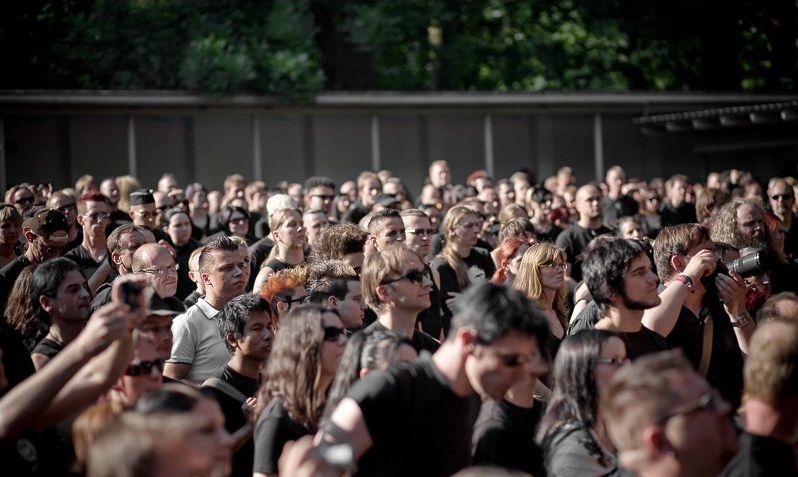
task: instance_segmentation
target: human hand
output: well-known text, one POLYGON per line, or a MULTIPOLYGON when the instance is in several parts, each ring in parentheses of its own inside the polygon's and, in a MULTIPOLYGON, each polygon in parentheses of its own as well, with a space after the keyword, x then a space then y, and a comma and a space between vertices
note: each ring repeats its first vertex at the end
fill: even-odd
POLYGON ((457 292, 449 292, 448 295, 450 297, 445 300, 446 306, 452 311, 461 293, 457 292))
POLYGON ((690 259, 682 273, 690 277, 696 284, 701 278, 710 274, 714 271, 718 261, 713 251, 705 249, 697 253, 690 259))
POLYGON ((719 297, 724 304, 724 308, 730 318, 735 319, 746 310, 745 305, 745 298, 746 288, 744 279, 740 275, 735 272, 731 272, 730 275, 718 274, 716 278, 716 285, 719 297))
POLYGON ((119 303, 109 303, 94 312, 76 339, 77 346, 88 356, 94 356, 106 349, 110 344, 121 337, 132 329, 131 323, 136 320, 136 313, 130 310, 129 306, 119 303))
POLYGON ((144 318, 148 303, 146 289, 148 283, 145 277, 139 274, 129 274, 118 278, 114 280, 111 293, 112 302, 118 304, 125 305, 132 314, 132 319, 130 324, 131 330, 139 325, 144 318))

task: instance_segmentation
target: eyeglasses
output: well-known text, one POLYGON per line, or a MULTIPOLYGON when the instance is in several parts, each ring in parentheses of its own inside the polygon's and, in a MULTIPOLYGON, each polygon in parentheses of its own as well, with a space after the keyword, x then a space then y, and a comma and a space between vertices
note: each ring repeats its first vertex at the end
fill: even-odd
POLYGON ((162 267, 152 267, 140 271, 148 274, 160 275, 164 275, 172 272, 176 272, 179 268, 179 264, 174 264, 174 265, 162 267))
POLYGON ((600 357, 596 359, 596 364, 605 364, 610 365, 616 367, 621 367, 629 362, 629 358, 627 357, 622 358, 612 357, 600 357))
POLYGON ((545 264, 541 265, 541 268, 545 268, 549 270, 555 271, 560 270, 564 271, 567 270, 568 266, 567 262, 563 262, 565 263, 561 263, 545 264))
POLYGON ((777 201, 780 199, 786 201, 793 199, 793 195, 791 194, 773 194, 771 197, 772 200, 777 201))
POLYGON ((419 284, 423 284, 428 278, 426 270, 412 270, 400 277, 383 281, 380 285, 385 285, 393 283, 407 279, 408 281, 419 284))
POLYGON ((434 235, 437 231, 433 228, 422 228, 420 229, 406 229, 405 232, 410 234, 424 236, 430 236, 434 235))
POLYGON ((163 372, 164 364, 163 360, 159 360, 149 361, 142 361, 138 363, 134 364, 130 364, 124 374, 128 376, 135 377, 151 374, 152 370, 156 369, 160 375, 163 372))
POLYGON ((324 334, 324 341, 329 342, 337 342, 341 336, 345 336, 345 332, 344 328, 331 326, 326 326, 323 328, 324 334))
POLYGON ((714 390, 710 390, 694 401, 683 405, 676 408, 659 419, 657 423, 662 425, 672 418, 680 415, 684 415, 698 411, 709 410, 719 413, 727 411, 729 405, 714 390))
POLYGON ((108 213, 91 213, 93 214, 88 214, 84 215, 84 216, 92 221, 97 222, 108 219, 111 215, 108 213))
POLYGON ((311 197, 315 197, 320 199, 324 201, 332 201, 335 197, 335 195, 315 194, 313 195, 311 195, 311 197))
POLYGON ((34 198, 32 197, 22 197, 22 198, 15 200, 15 204, 31 204, 34 202, 34 198))

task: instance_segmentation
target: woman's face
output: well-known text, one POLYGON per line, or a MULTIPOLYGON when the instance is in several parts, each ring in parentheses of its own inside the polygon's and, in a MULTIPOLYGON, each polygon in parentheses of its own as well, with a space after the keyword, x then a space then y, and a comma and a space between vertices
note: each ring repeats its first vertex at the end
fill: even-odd
POLYGON ((476 244, 482 224, 482 220, 475 214, 466 214, 461 219, 452 232, 452 240, 456 243, 462 245, 467 245, 472 247, 476 244))
POLYGON ((249 220, 245 217, 237 217, 230 220, 228 226, 230 230, 231 234, 242 238, 246 237, 249 229, 249 220))
POLYGON ((20 227, 12 220, 7 220, 0 222, 0 244, 16 244, 19 238, 19 231, 20 227))
POLYGON ((530 246, 526 244, 521 244, 518 248, 512 259, 508 265, 507 270, 513 275, 517 275, 519 270, 520 265, 524 254, 529 247, 530 246))
POLYGON ((628 363, 628 360, 624 343, 619 337, 611 337, 602 345, 597 362, 594 369, 597 391, 601 394, 608 386, 614 375, 620 367, 628 363))
POLYGON ((182 246, 188 242, 191 236, 192 227, 189 219, 187 215, 182 213, 172 216, 169 222, 167 231, 174 244, 178 246, 182 246))
POLYGON ((565 271, 568 264, 559 257, 554 260, 554 261, 540 265, 539 270, 542 287, 549 289, 558 289, 563 286, 565 278, 565 271))
POLYGON ((295 247, 304 247, 306 237, 306 233, 301 218, 297 212, 289 212, 287 216, 278 229, 278 235, 281 242, 288 246, 295 247))
POLYGON ((322 374, 330 377, 335 375, 346 345, 347 341, 342 322, 336 314, 328 312, 323 314, 322 320, 325 331, 325 337, 321 347, 322 369, 322 374))

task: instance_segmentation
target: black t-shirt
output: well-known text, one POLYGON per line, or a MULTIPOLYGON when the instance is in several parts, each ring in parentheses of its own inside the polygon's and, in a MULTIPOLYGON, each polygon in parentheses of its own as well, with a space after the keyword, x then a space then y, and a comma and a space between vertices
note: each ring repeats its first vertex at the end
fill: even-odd
POLYGON ((263 410, 257 422, 254 434, 254 448, 255 446, 253 472, 270 473, 278 473, 278 461, 284 446, 289 441, 296 440, 306 435, 311 434, 311 430, 292 420, 278 399, 273 399, 263 410))
POLYGON ((62 255, 66 254, 75 248, 81 245, 83 240, 83 233, 82 228, 77 228, 77 233, 75 238, 67 243, 61 250, 62 255))
MULTIPOLYGON (((444 236, 440 233, 432 235, 430 251, 428 257, 430 261, 434 259, 442 250, 445 243, 444 236)), ((478 237, 475 247, 481 248, 489 251, 494 248, 486 241, 478 237)))
POLYGON ((694 204, 688 203, 686 202, 678 207, 674 207, 671 203, 665 201, 660 212, 661 223, 662 227, 688 223, 697 223, 697 217, 694 204))
MULTIPOLYGON (((440 343, 431 336, 424 332, 414 328, 414 332, 411 340, 415 349, 419 353, 424 350, 433 353, 440 347, 440 343)), ((375 321, 364 329, 364 333, 370 333, 376 330, 381 331, 391 331, 377 320, 375 321)))
POLYGON ((559 235, 563 230, 563 229, 553 224, 549 224, 548 228, 544 229, 535 225, 535 230, 537 235, 538 241, 542 243, 554 243, 559 235))
POLYGON ((632 360, 644 355, 668 350, 670 348, 666 339, 654 331, 642 326, 639 332, 624 332, 618 333, 626 346, 627 357, 632 360))
POLYGON ((566 254, 566 258, 571 268, 570 275, 575 281, 582 281, 582 273, 581 268, 582 258, 580 256, 587 246, 589 242, 598 236, 604 234, 613 234, 612 230, 602 225, 595 229, 588 229, 581 227, 578 223, 573 225, 561 232, 556 240, 556 246, 564 250, 566 254))
POLYGON ((441 304, 441 297, 439 288, 432 279, 432 274, 430 266, 425 264, 425 271, 429 274, 431 281, 430 294, 429 292, 431 307, 421 311, 417 317, 417 322, 420 323, 424 332, 437 339, 441 336, 442 329, 441 304))
MULTIPOLYGON (((440 277, 440 300, 442 313, 443 329, 447 337, 453 312, 445 302, 450 298, 449 293, 460 293, 464 291, 458 284, 454 269, 444 260, 442 256, 438 256, 431 262, 431 268, 436 269, 440 277)), ((478 284, 489 280, 495 272, 495 265, 492 260, 488 251, 478 247, 473 247, 468 256, 463 260, 468 270, 470 284, 478 284)))
POLYGON ((7 389, 0 389, 0 398, 15 386, 35 373, 35 369, 29 353, 24 344, 24 337, 9 325, 5 323, 0 323, 0 350, 2 350, 2 364, 4 368, 8 384, 7 389))
POLYGON ((537 429, 545 410, 545 402, 535 400, 533 408, 522 408, 506 401, 488 400, 482 404, 479 416, 474 426, 473 443, 473 465, 498 467, 521 470, 534 476, 545 475, 542 450, 535 440, 537 429))
POLYGON ((54 340, 48 338, 44 338, 35 346, 31 354, 40 354, 45 356, 51 359, 59 353, 65 348, 64 344, 54 340))
POLYGON ((183 300, 183 304, 185 307, 187 309, 196 304, 197 302, 203 295, 196 290, 194 290, 183 300))
POLYGON ((263 267, 267 267, 272 269, 274 273, 287 269, 295 267, 283 261, 278 258, 273 258, 264 264, 263 267))
POLYGON ((479 414, 480 400, 476 394, 464 397, 454 394, 448 381, 435 366, 431 358, 423 357, 413 363, 394 365, 386 371, 374 371, 353 385, 348 396, 359 405, 373 444, 366 457, 359 461, 357 476, 449 476, 469 465, 474 422, 479 414))
POLYGON ((0 270, 0 309, 5 309, 5 306, 14 284, 24 268, 32 263, 23 255, 19 255, 0 270))
POLYGON ((94 298, 93 298, 90 306, 93 313, 94 311, 111 302, 112 296, 111 298, 112 287, 112 281, 110 281, 101 285, 98 289, 94 298))
POLYGON ((2 463, 2 474, 17 477, 47 477, 67 475, 69 459, 66 447, 59 439, 57 432, 52 427, 41 431, 29 430, 22 435, 9 441, 0 442, 0 463, 2 463))
MULTIPOLYGON (((709 383, 718 390, 724 398, 736 409, 740 404, 743 385, 743 357, 738 345, 733 328, 727 315, 721 306, 702 308, 699 318, 686 307, 682 307, 676 323, 672 331, 666 338, 668 345, 672 348, 681 348, 696 370, 700 363, 703 346, 704 321, 707 316, 713 320, 713 336, 710 362, 706 378, 709 383)), ((712 298, 706 297, 704 303, 711 302, 712 298)))
POLYGON ((193 239, 189 239, 187 243, 181 246, 171 245, 175 248, 176 255, 175 262, 179 265, 178 272, 178 281, 175 296, 182 301, 196 288, 196 284, 188 277, 189 269, 189 259, 192 252, 200 246, 198 242, 193 239))
POLYGON ((341 222, 350 222, 358 225, 360 221, 370 212, 370 208, 366 208, 361 201, 357 201, 342 217, 341 222))
POLYGON ((769 437, 743 433, 740 438, 740 451, 729 463, 720 477, 793 477, 798 476, 796 457, 792 446, 779 440, 769 437))
MULTIPOLYGON (((247 423, 247 418, 242 409, 243 402, 238 400, 216 388, 203 385, 203 391, 212 395, 218 402, 225 417, 225 428, 231 434, 237 431, 247 423)), ((254 396, 258 390, 258 381, 238 373, 226 365, 216 377, 229 384, 247 397, 254 396)), ((232 477, 251 477, 253 473, 254 449, 253 440, 249 439, 233 456, 232 477)))
POLYGON ((63 255, 77 264, 85 279, 89 279, 102 264, 102 263, 106 258, 101 259, 99 262, 94 260, 94 259, 87 249, 81 244, 63 255))

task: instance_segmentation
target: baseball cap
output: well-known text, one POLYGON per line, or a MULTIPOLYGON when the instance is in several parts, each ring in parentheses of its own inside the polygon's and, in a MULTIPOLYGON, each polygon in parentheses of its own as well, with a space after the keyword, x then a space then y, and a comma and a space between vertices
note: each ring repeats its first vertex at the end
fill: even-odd
POLYGON ((69 240, 69 236, 68 231, 69 227, 65 215, 54 209, 43 209, 38 211, 31 217, 25 220, 23 224, 23 228, 28 228, 36 234, 52 242, 66 244, 69 240))

